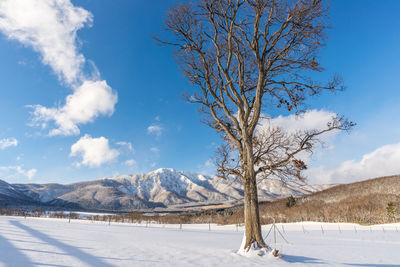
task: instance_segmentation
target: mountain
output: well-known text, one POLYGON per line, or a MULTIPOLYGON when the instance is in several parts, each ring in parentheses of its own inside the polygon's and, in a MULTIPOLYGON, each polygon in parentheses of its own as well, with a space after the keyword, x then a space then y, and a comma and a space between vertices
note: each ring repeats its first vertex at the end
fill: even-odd
POLYGON ((12 185, 7 183, 7 182, 0 180, 0 208, 3 207, 8 207, 12 208, 24 206, 30 206, 41 205, 38 202, 22 193, 12 185))
MULTIPOLYGON (((124 175, 65 185, 57 184, 6 184, 11 188, 7 194, 16 193, 15 197, 25 198, 40 203, 55 207, 88 210, 121 211, 128 211, 134 209, 147 210, 151 209, 162 210, 179 210, 191 208, 199 208, 207 206, 223 204, 232 205, 242 200, 244 195, 241 183, 237 181, 226 180, 216 177, 164 168, 143 174, 124 175)), ((291 195, 300 196, 321 190, 328 186, 295 186, 287 185, 279 180, 269 179, 259 182, 259 196, 261 200, 269 200, 291 195)), ((5 184, 4 188, 8 188, 5 184)))

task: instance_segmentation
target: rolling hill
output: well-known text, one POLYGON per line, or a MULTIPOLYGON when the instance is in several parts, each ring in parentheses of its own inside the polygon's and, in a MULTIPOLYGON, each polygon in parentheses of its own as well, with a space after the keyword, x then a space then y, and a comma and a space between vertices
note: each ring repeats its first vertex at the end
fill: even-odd
MULTIPOLYGON (((287 207, 287 198, 282 199, 260 205, 260 215, 264 224, 271 223, 273 218, 278 222, 292 222, 309 221, 332 222, 347 222, 368 224, 387 223, 394 222, 396 218, 389 218, 387 211, 388 203, 392 202, 396 210, 395 217, 400 218, 400 175, 391 176, 376 178, 348 184, 340 184, 312 194, 301 196, 296 198, 296 204, 291 207, 287 207)), ((227 223, 232 223, 243 220, 243 211, 239 210, 227 219, 227 223)))

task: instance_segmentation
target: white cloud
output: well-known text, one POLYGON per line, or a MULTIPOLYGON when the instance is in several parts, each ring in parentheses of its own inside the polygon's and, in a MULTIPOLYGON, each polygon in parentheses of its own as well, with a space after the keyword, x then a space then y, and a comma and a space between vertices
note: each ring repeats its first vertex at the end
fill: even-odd
POLYGON ((36 175, 37 171, 36 169, 32 169, 26 170, 21 167, 23 166, 0 166, 0 173, 3 179, 4 178, 10 179, 15 178, 21 175, 27 177, 25 178, 31 179, 36 175))
POLYGON ((400 143, 387 145, 378 148, 372 152, 364 155, 360 161, 350 160, 344 162, 335 168, 327 169, 323 167, 313 168, 305 172, 310 182, 315 183, 348 183, 360 180, 383 176, 400 174, 400 143))
POLYGON ((5 138, 0 140, 0 150, 3 150, 9 147, 13 146, 17 146, 18 144, 18 140, 15 138, 5 138))
POLYGON ((76 41, 76 32, 81 28, 92 21, 92 14, 83 8, 73 6, 69 0, 4 0, 0 2, 0 29, 8 38, 16 40, 26 45, 28 45, 41 54, 43 63, 50 66, 53 70, 69 84, 75 82, 79 77, 85 59, 83 55, 78 53, 76 41))
MULTIPOLYGON (((274 118, 270 118, 264 115, 259 124, 257 131, 261 132, 266 131, 271 128, 278 127, 282 129, 286 132, 291 133, 301 132, 313 130, 321 130, 327 128, 327 123, 337 116, 336 114, 328 111, 322 110, 309 110, 304 113, 299 115, 294 114, 287 116, 279 116, 274 118)), ((318 139, 325 147, 317 146, 315 147, 313 156, 314 160, 317 156, 320 156, 324 153, 322 148, 326 149, 327 148, 332 149, 335 138, 339 133, 339 130, 333 130, 324 134, 318 139)), ((298 154, 297 157, 303 160, 308 165, 311 161, 311 155, 304 151, 298 154)))
POLYGON ((80 133, 78 126, 80 124, 91 122, 100 115, 112 115, 114 111, 114 107, 117 102, 117 96, 107 84, 106 81, 85 81, 73 94, 66 97, 66 103, 63 107, 57 108, 47 108, 40 105, 33 106, 34 109, 33 114, 33 124, 39 125, 44 122, 45 123, 52 121, 57 125, 57 128, 51 130, 49 135, 76 135, 80 133))
POLYGON ((118 151, 109 147, 109 141, 105 137, 93 138, 87 134, 80 138, 76 143, 71 146, 71 151, 70 156, 82 156, 82 161, 77 166, 83 165, 91 167, 98 167, 105 163, 109 162, 117 158, 119 154, 118 151))
MULTIPOLYGON (((345 161, 334 168, 316 167, 308 169, 304 173, 308 178, 309 183, 327 184, 332 183, 347 183, 370 178, 396 174, 400 174, 400 143, 383 146, 370 153, 363 155, 360 161, 352 160, 345 161)), ((259 129, 266 129, 270 126, 275 126, 280 127, 287 131, 292 132, 309 130, 314 129, 323 129, 327 124, 337 114, 322 110, 310 110, 300 116, 291 115, 287 116, 279 116, 275 118, 262 120, 259 129)), ((335 137, 340 133, 339 129, 325 134, 320 138, 330 148, 332 148, 335 137)), ((311 160, 308 154, 303 154, 299 156, 308 164, 311 160)), ((320 155, 322 150, 318 147, 314 156, 320 155)))
POLYGON ((136 165, 136 161, 132 159, 128 160, 127 159, 124 163, 124 165, 129 166, 131 167, 136 165))
MULTIPOLYGON (((281 115, 277 117, 270 119, 262 119, 260 123, 260 127, 267 127, 269 126, 280 127, 286 131, 292 132, 326 128, 328 122, 332 120, 332 118, 336 117, 336 114, 328 111, 322 110, 309 110, 304 113, 299 115, 294 114, 287 116, 283 116, 281 115)), ((337 130, 332 133, 337 133, 337 130)))
POLYGON ((161 126, 154 124, 150 125, 147 129, 147 133, 149 134, 153 134, 157 136, 158 137, 160 137, 162 134, 163 128, 161 126))
POLYGON ((76 7, 68 0, 1 0, 0 5, 0 29, 9 39, 16 40, 25 45, 30 46, 36 51, 41 54, 43 63, 50 66, 60 79, 73 89, 73 93, 67 96, 65 106, 52 108, 47 108, 40 105, 33 105, 33 125, 47 128, 50 121, 54 121, 56 128, 50 131, 49 135, 74 135, 79 134, 78 125, 91 122, 100 115, 111 115, 114 111, 114 107, 117 101, 117 96, 105 81, 100 80, 100 76, 94 64, 92 64, 92 74, 84 75, 84 67, 87 62, 84 56, 78 50, 77 31, 86 25, 90 25, 93 19, 92 14, 83 8, 76 7))
POLYGON ((130 142, 120 141, 122 142, 118 142, 115 144, 122 146, 122 147, 126 147, 129 151, 133 153, 134 151, 134 149, 131 143, 130 142))

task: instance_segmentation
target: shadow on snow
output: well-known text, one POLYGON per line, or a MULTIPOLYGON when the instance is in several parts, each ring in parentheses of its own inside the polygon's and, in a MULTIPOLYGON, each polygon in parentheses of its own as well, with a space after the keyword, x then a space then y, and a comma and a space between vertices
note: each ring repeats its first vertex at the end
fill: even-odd
POLYGON ((326 264, 325 262, 320 259, 308 257, 294 255, 290 255, 284 254, 284 257, 283 255, 282 260, 287 262, 290 263, 298 263, 315 264, 326 264))
MULTIPOLYGON (((75 247, 71 245, 66 244, 43 233, 39 231, 22 224, 19 221, 11 220, 10 223, 15 226, 27 232, 32 235, 32 236, 41 240, 66 252, 67 254, 72 256, 78 259, 82 262, 86 263, 92 266, 113 266, 103 261, 98 257, 94 256, 75 247)), ((32 266, 32 263, 28 260, 26 256, 21 259, 25 261, 25 264, 19 264, 13 266, 32 266)), ((47 265, 50 266, 57 266, 55 265, 47 265)), ((23 255, 23 254, 19 252, 17 253, 23 255)), ((7 240, 5 241, 10 243, 7 240)), ((40 252, 42 251, 37 251, 40 252)))
POLYGON ((3 261, 5 259, 2 257, 0 257, 0 264, 1 262, 5 264, 5 266, 25 266, 29 267, 34 265, 27 256, 14 246, 5 238, 1 235, 0 236, 0 246, 1 254, 3 255, 7 255, 7 262, 3 261))

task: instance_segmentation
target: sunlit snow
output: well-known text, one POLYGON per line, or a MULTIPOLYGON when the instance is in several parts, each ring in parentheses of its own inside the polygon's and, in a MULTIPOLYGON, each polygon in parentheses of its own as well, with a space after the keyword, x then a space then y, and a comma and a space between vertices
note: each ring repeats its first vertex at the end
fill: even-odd
MULTIPOLYGON (((179 225, 139 224, 96 222, 81 220, 72 220, 70 224, 64 219, 10 217, 0 216, 0 266, 159 266, 289 266, 400 266, 400 256, 398 252, 400 245, 400 224, 365 226, 353 224, 315 223, 310 222, 286 224, 277 224, 277 228, 289 243, 287 243, 277 231, 275 245, 273 230, 267 238, 267 243, 276 248, 282 253, 282 258, 252 256, 252 257, 239 256, 236 252, 240 245, 243 235, 243 227, 211 225, 211 232, 208 225, 183 225, 181 230, 179 225)), ((262 228, 265 236, 268 232, 271 226, 267 225, 262 228)))

